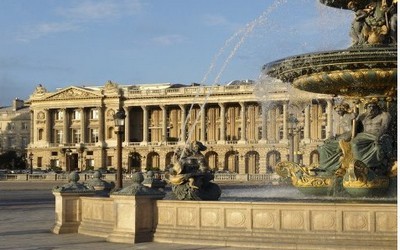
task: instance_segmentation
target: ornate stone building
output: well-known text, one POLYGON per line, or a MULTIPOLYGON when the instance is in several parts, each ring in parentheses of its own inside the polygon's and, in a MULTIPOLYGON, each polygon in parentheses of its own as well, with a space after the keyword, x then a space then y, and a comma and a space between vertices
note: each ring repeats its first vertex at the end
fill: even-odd
POLYGON ((14 99, 12 105, 13 106, 4 107, 0 107, 0 153, 7 151, 12 150, 16 151, 18 155, 23 156, 27 147, 29 143, 30 135, 30 112, 29 107, 25 105, 24 101, 19 99, 14 99))
POLYGON ((184 148, 187 141, 198 140, 206 145, 207 149, 204 153, 210 167, 215 170, 242 173, 265 173, 272 170, 277 162, 290 159, 307 164, 319 161, 316 146, 326 138, 335 133, 332 99, 316 95, 312 102, 297 118, 294 129, 288 109, 288 100, 285 91, 270 93, 274 101, 268 108, 261 104, 254 93, 255 85, 248 82, 237 82, 233 85, 213 86, 166 84, 119 85, 109 81, 102 87, 84 87, 72 86, 60 89, 54 92, 48 92, 43 86, 39 85, 29 99, 31 114, 31 142, 28 149, 33 155, 33 165, 39 167, 58 166, 65 170, 97 168, 116 168, 117 159, 116 138, 113 116, 120 107, 126 111, 126 123, 123 144, 123 168, 127 171, 154 168, 164 170, 169 166, 175 150, 184 148))

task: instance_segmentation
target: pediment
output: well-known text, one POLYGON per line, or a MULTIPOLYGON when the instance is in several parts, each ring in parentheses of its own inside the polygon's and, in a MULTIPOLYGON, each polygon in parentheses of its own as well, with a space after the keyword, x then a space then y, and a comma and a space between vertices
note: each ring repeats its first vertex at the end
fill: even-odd
POLYGON ((57 92, 52 95, 48 96, 45 100, 62 100, 81 99, 85 99, 98 98, 102 97, 102 95, 93 90, 88 90, 83 88, 75 87, 68 87, 70 88, 63 89, 57 92))

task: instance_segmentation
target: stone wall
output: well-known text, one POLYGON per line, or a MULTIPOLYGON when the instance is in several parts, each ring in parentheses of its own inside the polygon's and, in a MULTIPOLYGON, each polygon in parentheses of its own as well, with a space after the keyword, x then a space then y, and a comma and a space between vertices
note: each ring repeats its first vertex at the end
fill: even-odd
POLYGON ((272 249, 325 249, 329 248, 342 249, 396 249, 397 225, 396 204, 315 203, 272 203, 250 202, 197 202, 167 201, 163 200, 157 202, 158 220, 154 241, 159 242, 170 242, 192 244, 204 244, 224 246, 249 247, 272 249))
MULTIPOLYGON (((80 223, 73 222, 79 233, 104 238, 108 241, 130 243, 147 241, 224 246, 248 247, 272 249, 397 249, 397 204, 344 203, 320 202, 322 203, 288 202, 235 202, 181 201, 163 200, 144 202, 143 197, 124 197, 114 196, 110 198, 88 197, 79 197, 81 206, 71 206, 67 209, 56 208, 59 212, 72 214, 76 218, 81 218, 80 223), (131 223, 132 226, 120 225, 122 220, 131 223)), ((56 206, 62 206, 63 202, 58 202, 56 206)), ((65 213, 62 217, 69 218, 65 213)))

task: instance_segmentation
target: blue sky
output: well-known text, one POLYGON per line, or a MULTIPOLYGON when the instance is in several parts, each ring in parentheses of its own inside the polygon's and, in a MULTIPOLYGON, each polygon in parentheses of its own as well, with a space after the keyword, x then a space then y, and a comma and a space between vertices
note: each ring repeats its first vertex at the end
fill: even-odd
POLYGON ((122 84, 161 83, 166 82, 188 84, 194 82, 208 84, 224 84, 233 80, 258 78, 263 64, 292 55, 327 50, 348 48, 350 44, 349 30, 353 13, 347 10, 340 10, 321 5, 318 0, 105 0, 0 0, 0 29, 2 36, 0 43, 0 106, 9 106, 13 98, 27 99, 37 85, 41 84, 50 91, 72 85, 100 86, 109 80, 122 84))

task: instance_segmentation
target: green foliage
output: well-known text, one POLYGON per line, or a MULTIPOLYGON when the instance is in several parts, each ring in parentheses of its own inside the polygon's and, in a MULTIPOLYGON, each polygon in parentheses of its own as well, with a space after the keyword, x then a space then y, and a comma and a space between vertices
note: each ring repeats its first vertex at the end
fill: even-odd
POLYGON ((145 169, 147 171, 160 171, 160 168, 158 167, 147 166, 145 169))
POLYGON ((57 172, 62 171, 62 168, 60 167, 54 166, 50 166, 49 169, 50 171, 57 172))
POLYGON ((24 156, 19 156, 16 151, 12 150, 0 154, 0 169, 14 169, 12 170, 21 169, 26 169, 28 164, 27 165, 26 160, 24 156))
POLYGON ((89 171, 94 170, 94 166, 86 166, 85 169, 85 171, 89 171))

